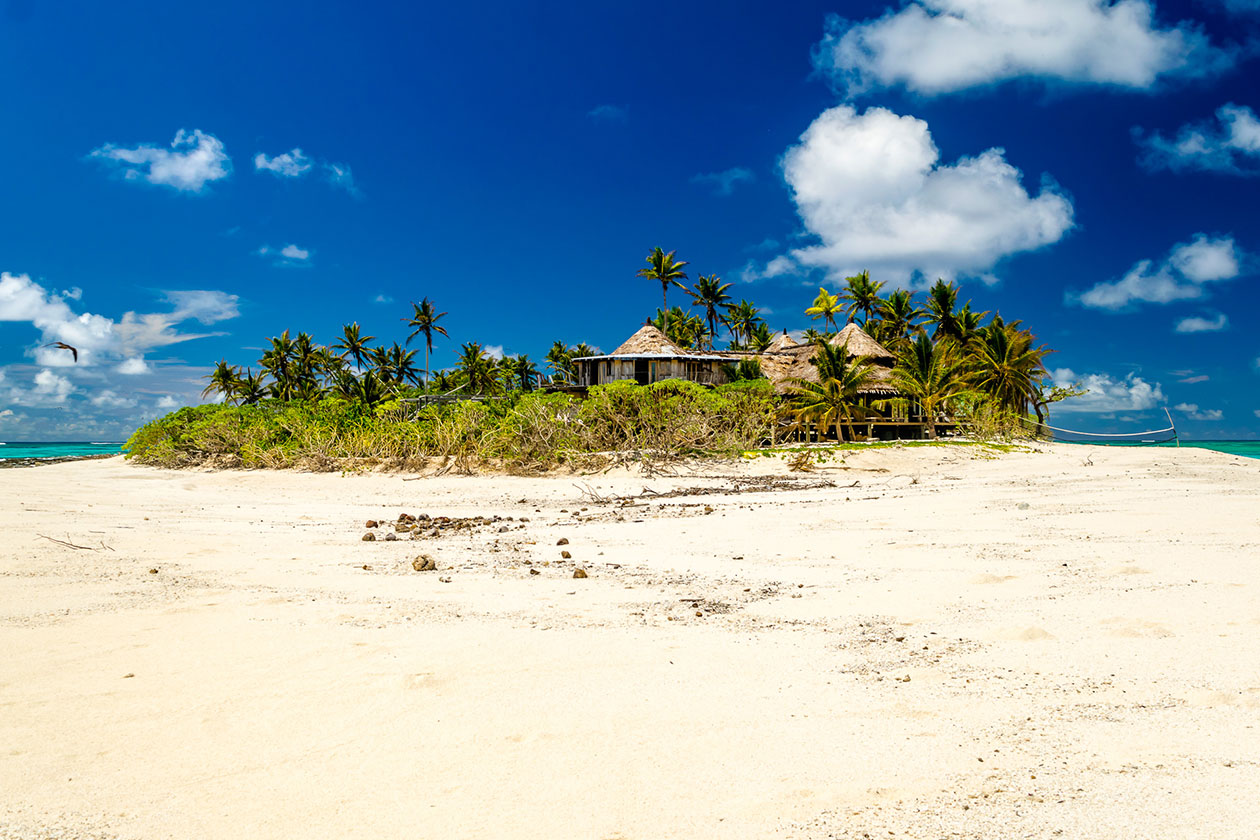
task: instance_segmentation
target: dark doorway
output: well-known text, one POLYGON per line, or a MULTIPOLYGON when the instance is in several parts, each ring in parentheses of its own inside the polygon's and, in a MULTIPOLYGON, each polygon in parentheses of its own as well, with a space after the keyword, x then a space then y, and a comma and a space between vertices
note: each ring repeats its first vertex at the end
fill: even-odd
POLYGON ((643 385, 649 384, 648 380, 649 372, 649 362, 645 359, 635 359, 635 379, 638 384, 643 385))

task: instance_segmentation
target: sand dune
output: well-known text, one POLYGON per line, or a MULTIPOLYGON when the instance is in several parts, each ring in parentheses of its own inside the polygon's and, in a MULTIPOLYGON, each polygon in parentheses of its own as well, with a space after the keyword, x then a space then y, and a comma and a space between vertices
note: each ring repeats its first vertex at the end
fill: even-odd
POLYGON ((736 837, 1255 838, 1260 827, 1260 462, 1201 450, 1091 450, 1048 447, 994 458, 972 448, 865 451, 805 475, 763 458, 652 477, 632 473, 546 478, 178 472, 135 467, 116 459, 7 471, 0 495, 0 838, 732 838, 736 837), (432 529, 386 541, 401 513, 484 519, 432 529), (437 561, 436 572, 412 569, 422 553, 437 561), (386 521, 364 542, 367 520, 386 521))

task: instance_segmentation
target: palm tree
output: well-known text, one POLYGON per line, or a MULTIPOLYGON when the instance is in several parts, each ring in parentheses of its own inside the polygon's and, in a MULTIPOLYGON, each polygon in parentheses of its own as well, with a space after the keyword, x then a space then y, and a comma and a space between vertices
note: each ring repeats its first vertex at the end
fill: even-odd
POLYGON ((749 337, 749 349, 759 353, 764 352, 774 340, 774 336, 766 323, 763 320, 755 325, 749 337))
POLYGON ((947 284, 943 279, 939 279, 929 290, 927 302, 927 321, 934 327, 933 338, 937 340, 944 338, 960 341, 961 337, 956 312, 958 288, 952 284, 947 284))
POLYGON ((470 392, 480 394, 492 393, 496 386, 495 371, 490 359, 485 353, 480 344, 475 342, 469 342, 462 346, 460 355, 455 368, 465 377, 470 392))
POLYGON ((896 290, 885 300, 879 301, 879 318, 876 338, 896 350, 907 343, 912 335, 920 332, 919 321, 924 315, 924 311, 914 304, 914 293, 904 290, 896 290))
POLYGON ((855 314, 861 312, 863 316, 862 326, 869 322, 871 315, 879 306, 879 292, 885 284, 881 282, 871 282, 869 271, 865 270, 856 275, 846 278, 846 288, 840 297, 850 302, 847 308, 849 322, 853 323, 855 314))
POLYGON ((725 320, 737 343, 744 338, 750 339, 752 331, 759 320, 759 310, 750 302, 745 299, 736 304, 726 304, 724 308, 728 311, 725 320))
POLYGON ((574 371, 570 349, 563 341, 555 341, 547 353, 546 360, 553 373, 553 380, 558 378, 563 381, 571 381, 574 371))
POLYGON ((827 341, 827 335, 812 328, 810 328, 803 331, 801 344, 818 344, 827 341))
POLYGON ((261 374, 255 374, 248 368, 240 379, 236 393, 240 405, 254 405, 266 397, 267 389, 261 374))
POLYGON ((362 369, 365 361, 370 352, 370 343, 376 336, 361 336, 359 324, 355 322, 343 326, 343 334, 341 339, 332 345, 332 349, 341 350, 342 359, 349 355, 353 359, 356 367, 362 369))
POLYGON ((675 250, 665 253, 661 248, 657 247, 646 257, 647 267, 640 269, 636 276, 651 280, 656 280, 661 283, 663 302, 662 310, 668 312, 667 291, 671 285, 686 290, 681 281, 687 279, 688 275, 681 269, 689 263, 675 259, 675 250))
POLYGON ((283 400, 293 399, 298 384, 293 374, 293 358, 295 351, 295 344, 289 335, 289 331, 285 330, 281 335, 270 339, 271 346, 265 351, 260 361, 260 367, 272 378, 271 390, 274 397, 283 400))
POLYGON ((926 434, 929 439, 936 439, 935 423, 942 406, 972 391, 967 380, 967 363, 951 342, 934 343, 923 333, 919 333, 909 345, 908 351, 901 356, 892 374, 892 382, 900 392, 917 401, 922 409, 926 434))
POLYGON ((1044 358, 1050 352, 1046 347, 1033 347, 1035 338, 1031 332, 1019 329, 1017 323, 1008 325, 1000 322, 981 328, 968 346, 972 368, 972 383, 977 390, 991 398, 1000 408, 1023 414, 1031 403, 1040 416, 1038 383, 1045 374, 1044 358))
POLYGON ((836 327, 835 320, 835 315, 843 311, 840 295, 834 295, 828 292, 824 288, 820 287, 819 293, 812 306, 805 310, 805 314, 810 315, 813 320, 824 318, 826 323, 834 331, 836 327))
POLYGON ((657 310, 653 318, 648 319, 648 323, 665 333, 667 337, 681 347, 688 348, 701 345, 708 334, 704 321, 697 316, 686 312, 676 305, 667 312, 657 310))
POLYGON ((221 360, 210 374, 205 377, 210 383, 202 390, 201 397, 206 398, 216 393, 221 394, 227 403, 234 404, 240 387, 240 367, 229 365, 225 360, 221 360))
POLYGON ((824 343, 817 346, 815 355, 810 361, 818 369, 819 381, 797 380, 792 385, 794 393, 791 412, 798 424, 814 424, 823 434, 833 426, 838 428, 842 423, 848 427, 850 437, 854 437, 852 425, 854 419, 866 414, 859 402, 859 391, 872 379, 873 369, 865 357, 849 357, 847 343, 839 347, 824 343))
POLYGON ((539 372, 536 366, 525 353, 512 358, 513 372, 522 391, 528 391, 532 390, 539 377, 539 372))
POLYGON ((694 288, 688 291, 695 305, 699 305, 704 311, 708 329, 709 350, 713 348, 713 341, 716 335, 716 325, 719 318, 718 310, 724 306, 731 298, 724 292, 731 287, 732 283, 723 283, 719 275, 699 275, 697 279, 694 288))
POLYGON ((444 312, 438 313, 432 302, 425 296, 419 305, 413 302, 413 316, 409 319, 403 319, 412 330, 406 341, 407 345, 418 335, 424 335, 426 352, 425 363, 425 388, 427 392, 430 367, 430 358, 434 333, 450 338, 447 331, 441 326, 437 322, 449 313, 444 312))

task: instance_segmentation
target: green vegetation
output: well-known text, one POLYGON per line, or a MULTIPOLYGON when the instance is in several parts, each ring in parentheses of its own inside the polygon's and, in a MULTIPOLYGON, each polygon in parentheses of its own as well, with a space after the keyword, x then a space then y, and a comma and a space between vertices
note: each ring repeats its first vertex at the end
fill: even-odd
POLYGON ((625 381, 593 388, 585 400, 570 395, 520 391, 502 400, 457 402, 410 408, 391 399, 368 408, 363 402, 332 396, 314 400, 270 401, 246 405, 207 405, 180 410, 137 429, 123 449, 139 463, 171 467, 199 466, 336 470, 376 467, 403 469, 441 468, 468 471, 480 466, 524 473, 566 466, 590 470, 617 463, 658 464, 689 456, 733 456, 771 441, 776 409, 772 391, 764 380, 709 389, 691 382, 669 381, 646 387, 625 381))

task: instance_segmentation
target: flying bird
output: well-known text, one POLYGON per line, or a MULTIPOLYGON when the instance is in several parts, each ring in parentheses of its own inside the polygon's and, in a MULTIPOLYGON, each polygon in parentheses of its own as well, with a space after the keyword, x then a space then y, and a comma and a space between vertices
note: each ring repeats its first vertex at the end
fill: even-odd
POLYGON ((62 349, 69 350, 72 354, 74 360, 77 364, 78 356, 77 348, 63 342, 58 341, 45 345, 45 347, 55 347, 62 349))

